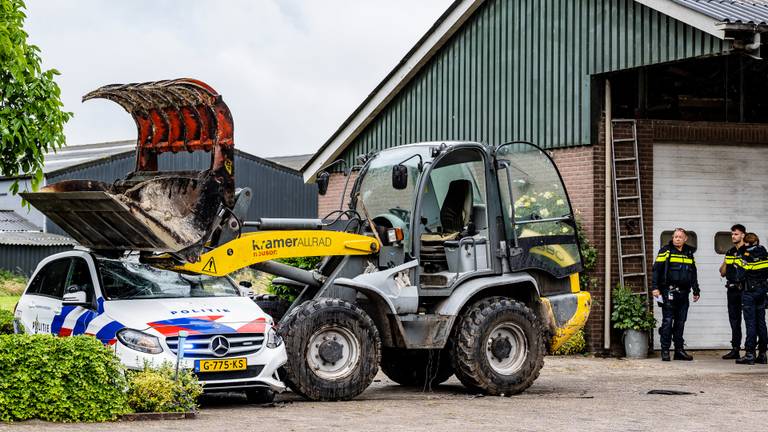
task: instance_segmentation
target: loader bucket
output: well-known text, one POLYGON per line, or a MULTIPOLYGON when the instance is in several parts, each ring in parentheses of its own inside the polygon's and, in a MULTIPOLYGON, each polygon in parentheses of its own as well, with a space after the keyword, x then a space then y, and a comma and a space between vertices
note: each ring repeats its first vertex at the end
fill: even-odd
POLYGON ((233 123, 229 110, 215 90, 200 81, 187 79, 136 84, 105 86, 86 95, 83 99, 104 98, 117 102, 133 116, 138 128, 136 170, 112 184, 86 180, 69 180, 49 185, 34 193, 21 193, 23 197, 82 245, 99 250, 134 250, 176 254, 193 263, 202 252, 203 246, 222 222, 219 216, 234 207, 233 123), (204 151, 212 153, 210 169, 197 172, 186 171, 164 172, 158 171, 157 157, 161 152, 204 151))

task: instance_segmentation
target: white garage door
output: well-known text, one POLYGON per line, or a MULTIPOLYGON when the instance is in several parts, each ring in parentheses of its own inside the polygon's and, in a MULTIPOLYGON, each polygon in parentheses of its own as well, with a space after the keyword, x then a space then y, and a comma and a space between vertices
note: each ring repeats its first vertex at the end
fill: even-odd
MULTIPOLYGON (((731 225, 738 222, 759 235, 763 244, 768 244, 768 146, 695 145, 689 144, 656 144, 654 148, 653 209, 653 223, 654 246, 658 251, 661 233, 681 226, 696 233, 698 240, 696 259, 702 298, 698 303, 691 303, 685 333, 686 347, 692 349, 713 349, 730 348, 730 329, 728 321, 725 280, 719 276, 719 267, 724 257, 715 250, 714 239, 717 232, 728 231, 731 225)), ((655 334, 655 347, 659 348, 658 333, 655 334)), ((661 319, 660 311, 655 307, 657 320, 661 319)))

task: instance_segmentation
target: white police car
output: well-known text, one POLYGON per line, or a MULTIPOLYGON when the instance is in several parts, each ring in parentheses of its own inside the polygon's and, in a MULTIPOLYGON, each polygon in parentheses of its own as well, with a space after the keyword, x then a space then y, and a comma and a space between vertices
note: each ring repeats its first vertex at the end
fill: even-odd
POLYGON ((113 348, 125 367, 135 369, 142 368, 147 360, 156 365, 167 361, 175 364, 179 347, 179 332, 186 331, 187 335, 181 365, 194 370, 207 391, 241 390, 260 399, 286 389, 276 372, 287 360, 285 348, 273 327, 273 321, 250 299, 242 295, 231 279, 187 275, 159 269, 126 259, 109 259, 84 250, 77 249, 50 256, 39 264, 15 310, 18 331, 29 333, 50 333, 61 336, 90 334, 113 348))

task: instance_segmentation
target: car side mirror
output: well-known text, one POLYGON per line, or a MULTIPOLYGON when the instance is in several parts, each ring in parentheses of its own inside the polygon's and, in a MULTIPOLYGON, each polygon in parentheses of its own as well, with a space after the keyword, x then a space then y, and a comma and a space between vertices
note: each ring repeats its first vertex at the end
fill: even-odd
POLYGON ((323 195, 324 196, 327 192, 329 184, 330 177, 330 173, 326 171, 318 173, 316 180, 319 195, 323 195))
POLYGON ((62 304, 65 305, 81 305, 79 306, 87 305, 86 293, 83 291, 78 291, 74 292, 68 292, 64 294, 62 304))
POLYGON ((408 183, 408 175, 407 166, 400 164, 393 166, 392 175, 392 184, 393 188, 398 190, 402 190, 406 188, 408 183))

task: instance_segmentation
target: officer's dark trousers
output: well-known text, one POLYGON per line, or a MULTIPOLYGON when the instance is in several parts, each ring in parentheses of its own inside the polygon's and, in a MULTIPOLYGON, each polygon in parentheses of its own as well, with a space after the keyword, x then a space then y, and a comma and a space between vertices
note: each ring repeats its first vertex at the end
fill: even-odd
POLYGON ((666 297, 662 307, 662 322, 659 330, 661 350, 669 350, 673 339, 674 341, 675 349, 681 350, 684 349, 684 341, 683 336, 685 323, 689 307, 689 292, 675 292, 671 301, 666 297))
POLYGON ((729 320, 732 334, 731 344, 734 349, 740 349, 742 337, 742 329, 741 325, 742 319, 742 291, 734 288, 727 288, 727 303, 729 320))
POLYGON ((742 307, 746 330, 745 349, 748 351, 754 351, 757 347, 761 352, 766 350, 766 341, 768 341, 768 336, 766 328, 765 313, 766 291, 766 287, 764 286, 752 290, 746 289, 742 295, 742 307), (756 346, 758 337, 760 341, 760 347, 756 346))

